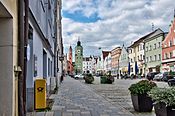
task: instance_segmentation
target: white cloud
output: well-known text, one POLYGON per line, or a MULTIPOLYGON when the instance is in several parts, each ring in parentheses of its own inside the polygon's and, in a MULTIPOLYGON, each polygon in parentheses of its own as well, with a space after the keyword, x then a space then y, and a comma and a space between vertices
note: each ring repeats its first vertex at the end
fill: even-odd
POLYGON ((93 0, 63 0, 63 10, 73 14, 76 11, 81 11, 85 17, 89 17, 96 13, 101 19, 96 22, 90 23, 86 23, 76 22, 71 19, 63 17, 62 24, 63 22, 63 36, 65 45, 71 45, 75 46, 79 36, 84 46, 85 46, 84 51, 87 55, 99 53, 98 47, 102 47, 102 48, 111 50, 112 48, 125 43, 129 45, 131 41, 135 41, 145 34, 151 32, 153 22, 156 28, 161 28, 165 31, 168 31, 169 24, 173 18, 173 9, 175 8, 175 4, 174 0, 131 0, 93 0))

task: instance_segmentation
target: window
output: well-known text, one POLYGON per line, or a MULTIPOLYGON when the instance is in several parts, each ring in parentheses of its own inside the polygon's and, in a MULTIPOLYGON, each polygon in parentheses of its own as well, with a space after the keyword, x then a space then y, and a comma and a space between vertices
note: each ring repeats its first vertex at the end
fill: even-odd
POLYGON ((150 63, 152 60, 152 56, 150 56, 150 63))
POLYGON ((150 44, 150 52, 152 50, 152 46, 150 44))
POLYGON ((139 45, 138 47, 138 52, 139 50, 139 45))
POLYGON ((140 56, 140 60, 142 60, 142 53, 140 56))
POLYGON ((172 40, 170 40, 169 45, 169 47, 172 47, 172 40))
POLYGON ((131 59, 131 64, 133 61, 131 57, 131 59))
POLYGON ((143 60, 145 60, 145 55, 143 55, 143 60))
POLYGON ((171 51, 170 53, 170 58, 174 57, 173 56, 173 53, 171 51))
POLYGON ((139 57, 138 55, 138 59, 139 61, 139 57))
POLYGON ((161 60, 161 54, 159 54, 159 59, 157 60, 161 60))
POLYGON ((149 62, 149 58, 147 56, 146 61, 147 62, 149 62))
POLYGON ((130 53, 132 53, 132 49, 130 49, 130 53))
POLYGON ((148 51, 148 45, 146 48, 146 51, 148 51))
POLYGON ((168 59, 168 53, 165 53, 165 59, 168 59))
POLYGON ((154 55, 154 60, 157 61, 157 57, 158 56, 154 55))
POLYGON ((156 42, 154 45, 154 49, 156 49, 156 42))
POLYGON ((161 47, 161 42, 158 42, 158 47, 161 47))

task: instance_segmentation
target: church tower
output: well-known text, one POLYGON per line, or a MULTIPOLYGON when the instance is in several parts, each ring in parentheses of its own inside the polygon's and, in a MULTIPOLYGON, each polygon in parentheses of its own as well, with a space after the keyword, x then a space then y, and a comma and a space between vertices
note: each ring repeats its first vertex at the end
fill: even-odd
POLYGON ((75 48, 75 73, 78 74, 82 74, 83 62, 83 46, 82 48, 81 43, 78 39, 77 46, 75 48))

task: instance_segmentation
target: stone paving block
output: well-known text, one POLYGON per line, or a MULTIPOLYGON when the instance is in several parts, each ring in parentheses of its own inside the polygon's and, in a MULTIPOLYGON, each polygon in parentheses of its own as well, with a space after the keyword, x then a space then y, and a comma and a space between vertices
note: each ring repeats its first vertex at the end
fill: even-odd
POLYGON ((54 114, 54 116, 62 116, 62 112, 60 111, 55 111, 54 114))
POLYGON ((106 114, 102 114, 99 116, 109 116, 111 115, 106 114))
POLYGON ((73 112, 73 116, 81 116, 80 111, 79 113, 77 112, 73 112))
POLYGON ((91 116, 91 115, 90 111, 83 111, 85 112, 81 112, 81 116, 91 116))
POLYGON ((65 106, 61 106, 53 105, 52 108, 53 111, 57 110, 61 110, 65 108, 65 106))
POLYGON ((70 112, 80 112, 80 109, 68 109, 65 111, 70 112))
POLYGON ((73 114, 72 113, 64 112, 63 111, 62 116, 73 116, 73 114))
POLYGON ((45 112, 36 112, 36 116, 45 116, 45 112))
POLYGON ((54 116, 54 112, 46 112, 45 116, 54 116))

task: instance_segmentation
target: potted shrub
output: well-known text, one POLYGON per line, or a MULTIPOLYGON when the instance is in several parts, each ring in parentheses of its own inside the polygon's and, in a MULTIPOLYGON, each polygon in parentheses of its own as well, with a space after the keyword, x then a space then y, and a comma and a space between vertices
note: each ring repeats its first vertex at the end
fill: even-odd
POLYGON ((171 87, 173 88, 156 88, 152 89, 149 93, 150 97, 153 99, 154 103, 154 105, 156 116, 175 116, 175 87, 171 87))
POLYGON ((114 78, 111 74, 110 70, 107 75, 101 76, 101 83, 104 84, 112 84, 114 82, 114 78))
POLYGON ((157 86, 154 82, 146 80, 140 80, 142 81, 137 82, 139 83, 133 84, 129 87, 129 90, 131 94, 132 103, 134 107, 135 111, 142 112, 151 112, 153 107, 153 103, 152 99, 148 96, 148 93, 152 88, 157 86))
POLYGON ((91 84, 94 80, 94 76, 93 78, 92 74, 86 74, 84 78, 85 82, 86 83, 91 84))

